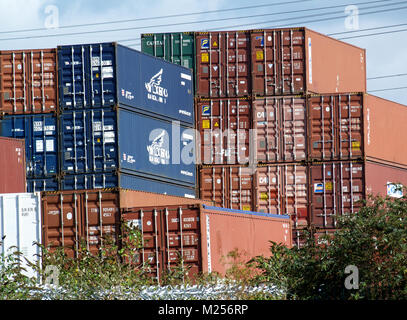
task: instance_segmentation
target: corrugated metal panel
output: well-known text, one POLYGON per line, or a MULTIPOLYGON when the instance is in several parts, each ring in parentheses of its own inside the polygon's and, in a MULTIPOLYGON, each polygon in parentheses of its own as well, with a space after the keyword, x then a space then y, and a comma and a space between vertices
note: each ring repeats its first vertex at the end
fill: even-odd
POLYGON ((252 111, 251 101, 247 99, 209 99, 207 100, 201 100, 197 101, 197 109, 199 113, 197 127, 201 135, 201 162, 204 164, 243 164, 249 162, 249 148, 250 150, 249 136, 252 125, 251 115, 252 111))
MULTIPOLYGON (((11 193, 9 194, 0 194, 0 250, 3 255, 8 254, 16 250, 22 253, 24 257, 34 264, 39 263, 41 254, 40 247, 34 243, 41 243, 41 227, 42 223, 41 216, 41 199, 39 193, 11 193)), ((28 276, 37 276, 37 273, 26 263, 24 259, 21 259, 22 265, 26 270, 24 273, 28 276)))
POLYGON ((132 261, 136 266, 146 262, 151 268, 151 275, 160 280, 164 272, 172 269, 181 263, 181 267, 190 267, 188 275, 193 276, 200 272, 217 272, 224 274, 228 266, 225 266, 227 255, 237 247, 247 260, 257 255, 269 255, 269 240, 281 242, 291 248, 291 224, 288 216, 277 217, 269 215, 261 215, 251 212, 247 213, 243 211, 229 210, 208 206, 145 206, 127 209, 123 211, 123 219, 140 228, 143 234, 143 246, 133 258, 132 261), (234 232, 224 232, 226 228, 234 232), (183 257, 182 263, 178 257, 183 257))
POLYGON ((195 38, 193 32, 175 32, 173 33, 141 34, 141 48, 142 52, 146 53, 165 60, 191 69, 195 69, 195 38))
POLYGON ((24 140, 0 137, 0 193, 11 193, 26 192, 26 169, 25 144, 24 140))
MULTIPOLYGON (((195 188, 195 133, 193 129, 181 126, 177 124, 150 117, 124 109, 113 110, 108 108, 86 111, 64 112, 61 116, 61 125, 63 132, 61 136, 61 156, 62 172, 67 175, 86 174, 82 177, 88 177, 88 183, 92 183, 92 175, 104 173, 105 177, 100 181, 92 184, 91 188, 119 187, 117 179, 106 178, 118 170, 133 175, 143 176, 195 188), (137 144, 133 138, 137 136, 137 144)), ((85 182, 79 184, 79 189, 90 186, 85 182)), ((73 184, 66 179, 64 185, 66 189, 66 183, 73 184)))
POLYGON ((26 172, 27 178, 33 178, 37 179, 42 178, 47 178, 59 174, 58 159, 58 150, 57 117, 53 114, 43 114, 41 115, 26 115, 6 116, 0 120, 0 136, 23 139, 25 140, 26 158, 26 164, 27 168, 26 172))
POLYGON ((196 95, 206 98, 233 97, 241 97, 250 95, 251 91, 250 34, 248 31, 230 31, 226 32, 199 32, 195 34, 196 60, 196 95))
POLYGON ((32 192, 51 191, 56 191, 60 189, 60 185, 59 178, 57 177, 50 177, 52 178, 34 179, 28 178, 26 182, 27 193, 28 192, 32 192))
POLYGON ((307 158, 307 121, 306 98, 298 96, 287 96, 285 97, 267 97, 257 98, 253 100, 253 127, 256 131, 256 148, 255 153, 257 161, 262 163, 305 161, 307 158))
POLYGON ((56 112, 58 107, 57 84, 56 49, 37 49, 34 50, 0 51, 0 113, 7 114, 26 114, 56 112))
POLYGON ((113 106, 120 103, 138 111, 164 118, 169 118, 180 121, 191 126, 194 122, 193 103, 193 76, 191 70, 162 60, 123 46, 112 43, 100 43, 71 46, 62 46, 58 48, 60 87, 60 105, 62 110, 74 110, 86 108, 96 108, 113 106))

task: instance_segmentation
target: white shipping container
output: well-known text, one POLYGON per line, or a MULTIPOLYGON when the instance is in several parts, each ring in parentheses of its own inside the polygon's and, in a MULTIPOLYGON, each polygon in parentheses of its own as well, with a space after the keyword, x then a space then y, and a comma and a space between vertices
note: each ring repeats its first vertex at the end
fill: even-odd
MULTIPOLYGON (((0 253, 4 256, 16 250, 22 253, 24 257, 34 264, 38 264, 40 257, 40 247, 34 243, 41 243, 41 200, 40 193, 22 193, 0 194, 0 253)), ((22 265, 28 271, 24 273, 30 277, 37 276, 36 272, 26 264, 25 258, 22 265)))

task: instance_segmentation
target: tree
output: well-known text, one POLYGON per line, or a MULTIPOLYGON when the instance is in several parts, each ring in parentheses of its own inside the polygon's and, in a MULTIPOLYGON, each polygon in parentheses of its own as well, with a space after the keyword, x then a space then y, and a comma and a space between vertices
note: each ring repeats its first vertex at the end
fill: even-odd
POLYGON ((316 241, 314 237, 315 230, 309 228, 306 233, 306 244, 301 247, 288 248, 272 242, 270 258, 258 257, 254 259, 262 274, 256 278, 256 282, 270 282, 275 284, 285 291, 287 299, 407 299, 407 197, 397 198, 387 198, 369 196, 368 200, 363 201, 363 207, 355 214, 348 214, 338 218, 338 229, 333 234, 323 236, 316 241))

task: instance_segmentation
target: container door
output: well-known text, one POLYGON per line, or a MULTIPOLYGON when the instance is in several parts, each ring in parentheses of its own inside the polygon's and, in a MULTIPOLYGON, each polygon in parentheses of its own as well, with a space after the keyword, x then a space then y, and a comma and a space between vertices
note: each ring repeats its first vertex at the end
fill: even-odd
POLYGON ((281 175, 284 179, 282 183, 284 187, 282 191, 284 214, 290 215, 295 227, 302 227, 307 226, 309 221, 308 210, 308 194, 307 190, 308 182, 308 171, 306 166, 296 165, 285 165, 280 168, 284 171, 281 175))
POLYGON ((90 99, 89 94, 90 89, 88 85, 89 62, 89 52, 85 46, 63 46, 58 48, 58 64, 59 86, 60 108, 63 110, 74 110, 80 108, 85 108, 91 105, 93 105, 90 99))
POLYGON ((257 140, 256 147, 257 149, 255 153, 257 157, 257 162, 276 162, 280 160, 280 128, 279 130, 280 110, 277 98, 271 98, 257 99, 253 100, 253 126, 257 131, 257 140))
POLYGON ((316 96, 308 98, 308 106, 310 115, 309 118, 309 156, 311 160, 335 160, 336 149, 335 145, 336 141, 336 132, 335 127, 336 125, 335 96, 316 96))
POLYGON ((196 87, 196 94, 201 97, 210 98, 225 97, 226 94, 223 79, 224 50, 225 52, 224 44, 225 42, 223 33, 209 32, 211 33, 199 33, 196 37, 196 46, 197 68, 196 72, 197 76, 196 87))
POLYGON ((106 173, 99 173, 77 174, 70 174, 64 175, 61 179, 61 190, 79 190, 90 189, 111 188, 115 188, 119 186, 118 177, 117 173, 113 172, 108 172, 106 173))
POLYGON ((138 250, 132 258, 132 262, 136 267, 142 265, 147 268, 148 274, 160 281, 164 266, 162 264, 162 256, 165 249, 163 246, 162 237, 162 228, 159 210, 152 209, 154 210, 144 210, 130 211, 123 214, 123 219, 134 226, 139 228, 142 234, 142 238, 141 249, 138 250))
POLYGON ((201 160, 203 164, 243 164, 248 162, 249 156, 249 131, 251 128, 251 106, 250 102, 245 99, 211 99, 207 101, 200 101, 198 104, 198 110, 200 113, 198 125, 201 135, 201 160))
POLYGON ((87 127, 87 121, 88 112, 84 111, 64 112, 60 117, 62 131, 61 138, 61 161, 62 171, 66 174, 70 174, 85 173, 89 171, 89 163, 90 161, 88 151, 89 131, 87 127))
POLYGON ((278 63, 278 54, 277 47, 278 35, 276 31, 261 31, 257 32, 252 32, 251 37, 252 83, 253 95, 266 96, 280 94, 280 86, 277 73, 278 63))
POLYGON ((38 179, 27 179, 26 183, 27 187, 27 192, 32 192, 51 191, 56 191, 60 190, 59 185, 59 180, 57 177, 53 178, 38 179))
POLYGON ((92 172, 104 172, 117 170, 118 164, 118 152, 116 136, 117 130, 117 112, 109 108, 104 109, 93 110, 88 113, 87 128, 90 134, 88 138, 89 143, 88 154, 92 156, 89 165, 92 172))
POLYGON ((299 94, 305 92, 305 55, 304 51, 305 45, 305 36, 303 30, 288 29, 288 30, 280 30, 280 44, 279 44, 281 64, 279 67, 279 74, 281 89, 280 94, 286 95, 289 94, 299 94))
POLYGON ((42 205, 43 237, 43 243, 45 246, 49 246, 51 251, 54 250, 58 247, 64 247, 64 252, 70 257, 76 257, 80 246, 81 228, 81 214, 80 195, 74 194, 65 195, 61 193, 53 196, 43 194, 42 205))
POLYGON ((212 201, 215 206, 222 207, 228 207, 228 201, 227 186, 226 167, 205 167, 200 169, 200 198, 204 200, 212 201))
POLYGON ((338 146, 338 151, 336 155, 339 159, 351 159, 362 158, 364 146, 363 141, 363 96, 359 95, 340 95, 337 97, 338 101, 338 105, 337 109, 339 113, 338 116, 338 128, 339 132, 337 135, 339 141, 337 142, 338 146))
POLYGON ((81 215, 83 228, 82 233, 83 237, 86 242, 86 249, 93 254, 97 254, 103 245, 106 249, 115 244, 118 245, 118 235, 120 224, 120 212, 119 199, 117 193, 100 192, 84 192, 81 196, 81 215))
POLYGON ((226 52, 225 59, 225 75, 226 79, 221 80, 226 82, 226 97, 237 97, 246 96, 251 93, 251 83, 250 79, 251 75, 250 58, 250 36, 248 32, 226 32, 225 35, 226 39, 225 48, 226 52))
POLYGON ((306 160, 306 104, 305 99, 292 97, 290 98, 282 98, 281 103, 281 114, 282 118, 280 122, 282 133, 281 135, 282 139, 281 147, 282 145, 282 153, 281 158, 285 161, 302 161, 306 160))
POLYGON ((177 269, 185 270, 187 268, 189 269, 188 276, 196 274, 201 271, 201 267, 200 232, 199 208, 191 209, 183 208, 179 208, 167 208, 160 211, 161 216, 163 220, 163 228, 162 233, 164 236, 164 240, 163 245, 165 249, 163 253, 163 269, 173 273, 177 269))
POLYGON ((149 54, 162 59, 166 60, 169 58, 167 57, 165 48, 169 47, 168 46, 168 42, 163 40, 167 40, 166 38, 166 34, 142 34, 141 37, 141 48, 142 52, 149 54))
MULTIPOLYGON (((355 214, 362 205, 363 204, 359 201, 364 199, 365 195, 365 175, 364 166, 362 163, 354 162, 341 162, 338 166, 337 177, 338 175, 338 181, 337 185, 338 189, 338 196, 339 200, 337 202, 340 208, 339 213, 340 215, 347 214, 355 214)), ((333 225, 336 227, 336 224, 333 225)))
POLYGON ((256 173, 256 184, 255 188, 256 194, 256 211, 266 213, 282 215, 282 204, 283 200, 282 196, 281 173, 280 166, 270 166, 266 166, 258 167, 256 173))
POLYGON ((56 50, 42 50, 40 51, 30 51, 27 55, 27 62, 29 66, 30 82, 29 80, 30 101, 29 103, 30 111, 34 113, 42 113, 55 111, 56 113, 58 104, 57 97, 57 81, 56 58, 56 50))
POLYGON ((90 69, 88 73, 90 76, 90 85, 91 103, 92 107, 105 107, 114 105, 116 102, 116 89, 115 66, 116 57, 115 56, 115 46, 110 43, 105 43, 106 44, 89 45, 87 49, 90 60, 90 69))
POLYGON ((0 93, 1 91, 0 110, 4 113, 14 114, 29 113, 30 109, 29 88, 28 83, 30 74, 27 62, 27 54, 24 52, 11 52, 7 54, 3 53, 0 56, 1 61, 0 70, 0 93))
POLYGON ((252 211, 254 208, 253 187, 254 181, 253 183, 254 177, 250 172, 246 171, 244 167, 230 167, 226 169, 228 172, 228 190, 224 192, 228 195, 229 201, 228 208, 241 210, 252 211))

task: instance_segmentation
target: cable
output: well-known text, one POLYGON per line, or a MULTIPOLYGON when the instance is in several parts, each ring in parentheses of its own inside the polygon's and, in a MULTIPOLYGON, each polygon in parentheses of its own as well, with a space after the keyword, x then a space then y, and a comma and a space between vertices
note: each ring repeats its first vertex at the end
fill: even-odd
MULTIPOLYGON (((13 40, 23 40, 37 38, 57 37, 62 36, 69 36, 87 34, 97 33, 104 32, 109 32, 126 31, 140 29, 175 26, 182 25, 195 24, 199 23, 200 24, 207 22, 211 22, 227 20, 233 20, 237 19, 250 18, 267 15, 274 15, 274 13, 271 14, 253 15, 241 17, 226 18, 220 19, 215 19, 200 21, 185 22, 179 23, 174 23, 161 25, 157 25, 138 27, 125 28, 105 30, 89 31, 60 34, 59 34, 32 36, 9 38, 0 39, 0 41, 13 40)), ((387 6, 391 6, 402 3, 407 3, 407 1, 404 1, 395 3, 377 6, 367 7, 363 9, 368 9, 387 6)), ((381 10, 374 12, 363 13, 368 14, 399 10, 404 8, 395 8, 393 9, 381 10)), ((332 13, 327 13, 305 16, 306 17, 311 17, 327 15, 334 14, 338 12, 330 12, 332 13)), ((284 21, 289 20, 298 19, 298 17, 289 18, 273 21, 284 21)), ((321 21, 334 19, 343 18, 343 16, 340 17, 323 19, 321 21)), ((255 24, 260 24, 267 23, 270 21, 262 21, 264 22, 254 23, 255 24)), ((252 23, 244 25, 254 25, 252 23)), ((237 25, 240 26, 245 26, 243 25, 237 25)), ((314 20, 314 22, 319 20, 314 20)))
MULTIPOLYGON (((271 21, 262 21, 260 22, 253 23, 247 24, 242 24, 218 28, 207 29, 206 31, 212 31, 222 29, 226 29, 239 27, 243 27, 252 25, 256 25, 261 24, 268 23, 271 21)), ((299 22, 294 22, 298 25, 302 25, 306 23, 312 23, 330 20, 343 19, 344 17, 342 14, 341 16, 316 20, 311 20, 299 22)), ((382 10, 370 12, 359 13, 359 16, 364 15, 393 11, 397 10, 406 9, 407 7, 400 7, 398 8, 397 8, 382 10)), ((281 25, 276 25, 264 27, 266 29, 285 27, 292 25, 293 24, 283 24, 281 25)), ((405 1, 397 3, 391 4, 392 5, 403 3, 407 3, 405 1)), ((284 21, 289 20, 295 18, 289 18, 282 20, 284 21)), ((365 8, 363 9, 367 9, 369 8, 365 8)), ((378 7, 380 6, 375 6, 378 7)), ((311 16, 306 16, 309 17, 311 16)))
POLYGON ((372 92, 387 91, 394 90, 407 89, 407 87, 397 87, 399 88, 395 87, 397 88, 390 88, 382 89, 372 90, 368 90, 368 92, 372 92))
MULTIPOLYGON (((195 12, 191 13, 177 14, 161 16, 150 17, 146 18, 137 18, 124 20, 108 21, 96 23, 92 23, 61 26, 57 29, 62 29, 71 28, 92 26, 110 24, 124 23, 149 20, 154 20, 186 16, 198 15, 203 14, 224 12, 242 10, 252 9, 257 8, 261 8, 274 6, 291 4, 308 2, 314 0, 301 0, 299 1, 283 2, 281 3, 267 4, 251 6, 223 9, 207 11, 195 12)), ((50 30, 46 28, 37 28, 35 29, 25 29, 9 31, 0 31, 0 33, 13 33, 26 32, 39 31, 50 30)), ((380 0, 382 1, 365 2, 368 3, 373 3, 377 2, 392 1, 390 0, 380 0)))
POLYGON ((367 78, 367 80, 375 80, 377 79, 388 78, 402 76, 407 76, 407 73, 403 74, 396 74, 392 75, 380 76, 375 77, 367 78))
POLYGON ((380 35, 394 33, 403 32, 407 31, 407 29, 402 29, 400 30, 389 31, 387 32, 375 33, 359 36, 345 37, 341 38, 337 38, 338 40, 342 40, 356 38, 369 36, 380 35))
POLYGON ((326 35, 331 36, 340 34, 351 33, 358 32, 369 31, 373 30, 389 28, 403 26, 407 25, 407 23, 402 23, 404 24, 390 25, 378 27, 353 30, 341 32, 331 33, 326 35))

